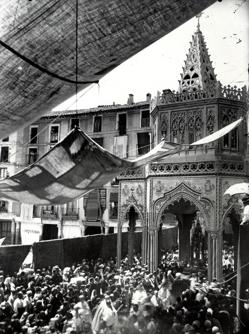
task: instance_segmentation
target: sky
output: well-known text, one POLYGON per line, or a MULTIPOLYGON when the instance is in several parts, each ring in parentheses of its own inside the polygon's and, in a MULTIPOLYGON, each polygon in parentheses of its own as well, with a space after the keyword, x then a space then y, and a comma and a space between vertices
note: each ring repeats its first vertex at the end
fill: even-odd
MULTIPOLYGON (((197 18, 193 18, 159 40, 135 55, 123 63, 100 80, 99 84, 94 84, 82 91, 78 93, 78 100, 77 105, 78 109, 90 108, 100 105, 123 104, 127 103, 128 95, 133 93, 135 102, 145 101, 147 93, 151 93, 153 97, 164 89, 178 90, 178 82, 190 44, 193 34, 196 30, 197 24, 197 18)), ((200 20, 200 28, 204 36, 213 66, 218 79, 224 85, 234 85, 241 87, 248 84, 249 37, 249 0, 224 0, 221 2, 217 2, 202 12, 200 20)), ((66 110, 75 109, 75 102, 76 98, 72 97, 55 108, 54 110, 66 110)))

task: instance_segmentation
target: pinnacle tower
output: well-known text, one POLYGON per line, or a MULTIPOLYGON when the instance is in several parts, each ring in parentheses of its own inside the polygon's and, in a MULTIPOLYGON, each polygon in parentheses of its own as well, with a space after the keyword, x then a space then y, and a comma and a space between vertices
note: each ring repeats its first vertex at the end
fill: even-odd
POLYGON ((190 45, 189 51, 187 55, 183 69, 183 73, 181 75, 181 80, 179 80, 179 89, 180 93, 187 92, 191 92, 201 90, 208 92, 213 92, 217 84, 217 80, 214 71, 206 45, 203 35, 200 29, 199 18, 198 20, 197 29, 192 38, 190 45))

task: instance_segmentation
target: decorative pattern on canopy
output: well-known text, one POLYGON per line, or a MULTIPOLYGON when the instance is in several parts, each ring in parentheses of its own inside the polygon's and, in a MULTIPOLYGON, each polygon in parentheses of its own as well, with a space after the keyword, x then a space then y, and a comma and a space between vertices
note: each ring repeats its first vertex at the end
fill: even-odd
POLYGON ((180 145, 168 144, 162 142, 149 152, 133 161, 125 160, 118 157, 105 150, 83 132, 79 129, 75 128, 61 141, 42 157, 33 164, 9 178, 4 179, 0 183, 0 196, 13 199, 24 203, 39 204, 62 204, 70 201, 96 188, 100 188, 118 175, 127 168, 136 168, 164 156, 175 153, 180 149, 180 145))

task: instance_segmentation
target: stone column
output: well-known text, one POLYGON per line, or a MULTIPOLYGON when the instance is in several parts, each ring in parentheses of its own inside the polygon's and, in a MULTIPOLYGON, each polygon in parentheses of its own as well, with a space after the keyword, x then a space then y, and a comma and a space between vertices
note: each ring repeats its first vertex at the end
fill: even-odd
POLYGON ((121 264, 122 250, 122 226, 120 220, 118 224, 117 239, 117 264, 116 264, 118 269, 119 268, 121 264))
POLYGON ((106 225, 105 223, 104 230, 106 236, 109 232, 109 225, 106 225))
POLYGON ((16 225, 15 228, 15 235, 16 237, 15 244, 21 244, 21 238, 20 229, 20 225, 21 223, 17 221, 15 225, 16 225))
POLYGON ((219 282, 222 278, 222 232, 220 231, 208 231, 208 280, 211 281, 216 278, 219 282))
POLYGON ((128 238, 128 261, 129 265, 132 265, 133 261, 134 249, 134 235, 136 223, 136 214, 135 210, 131 208, 129 212, 129 221, 128 238))
POLYGON ((159 226, 158 233, 158 260, 160 260, 162 255, 161 253, 162 245, 162 227, 163 223, 161 221, 159 226))
POLYGON ((84 235, 85 237, 85 230, 86 228, 83 219, 80 223, 79 221, 80 226, 80 230, 82 238, 84 235))
POLYGON ((63 238, 63 219, 62 215, 63 213, 63 209, 61 205, 59 205, 57 210, 58 220, 59 218, 59 223, 57 223, 58 233, 58 238, 63 238))
POLYGON ((149 241, 148 240, 149 246, 149 263, 148 261, 149 267, 149 269, 152 273, 157 268, 158 264, 158 234, 157 227, 153 226, 150 226, 149 229, 148 237, 149 241))
POLYGON ((58 237, 57 235, 58 239, 63 238, 62 223, 62 219, 61 221, 57 223, 58 233, 58 237))
POLYGON ((16 224, 14 219, 12 219, 11 226, 11 244, 15 244, 15 224, 16 224))
POLYGON ((147 226, 145 226, 147 225, 143 226, 142 233, 142 250, 141 254, 142 258, 142 262, 143 264, 147 264, 147 226))

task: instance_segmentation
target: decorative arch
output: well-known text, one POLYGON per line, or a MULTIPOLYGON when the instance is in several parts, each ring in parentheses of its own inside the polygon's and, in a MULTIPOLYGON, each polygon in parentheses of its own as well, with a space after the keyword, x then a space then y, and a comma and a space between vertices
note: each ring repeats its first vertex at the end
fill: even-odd
POLYGON ((144 209, 142 205, 137 203, 137 201, 134 197, 133 200, 131 200, 127 201, 127 203, 121 206, 120 219, 120 221, 121 227, 125 219, 126 213, 131 209, 129 208, 134 207, 135 210, 138 214, 141 220, 143 227, 145 224, 144 213, 144 209))
POLYGON ((201 191, 191 188, 188 184, 182 183, 173 189, 167 192, 161 197, 155 201, 153 208, 154 221, 157 228, 159 227, 161 215, 166 208, 173 203, 182 199, 186 200, 190 202, 195 205, 202 215, 204 219, 205 229, 208 230, 209 228, 209 224, 210 220, 214 217, 214 208, 212 202, 208 199, 204 197, 201 197, 201 191))
POLYGON ((233 208, 238 214, 239 215, 241 210, 242 211, 243 211, 243 207, 241 203, 240 205, 239 198, 235 197, 231 197, 231 199, 230 199, 225 207, 223 207, 223 211, 222 216, 220 222, 220 228, 223 229, 223 227, 225 219, 232 210, 233 208))

